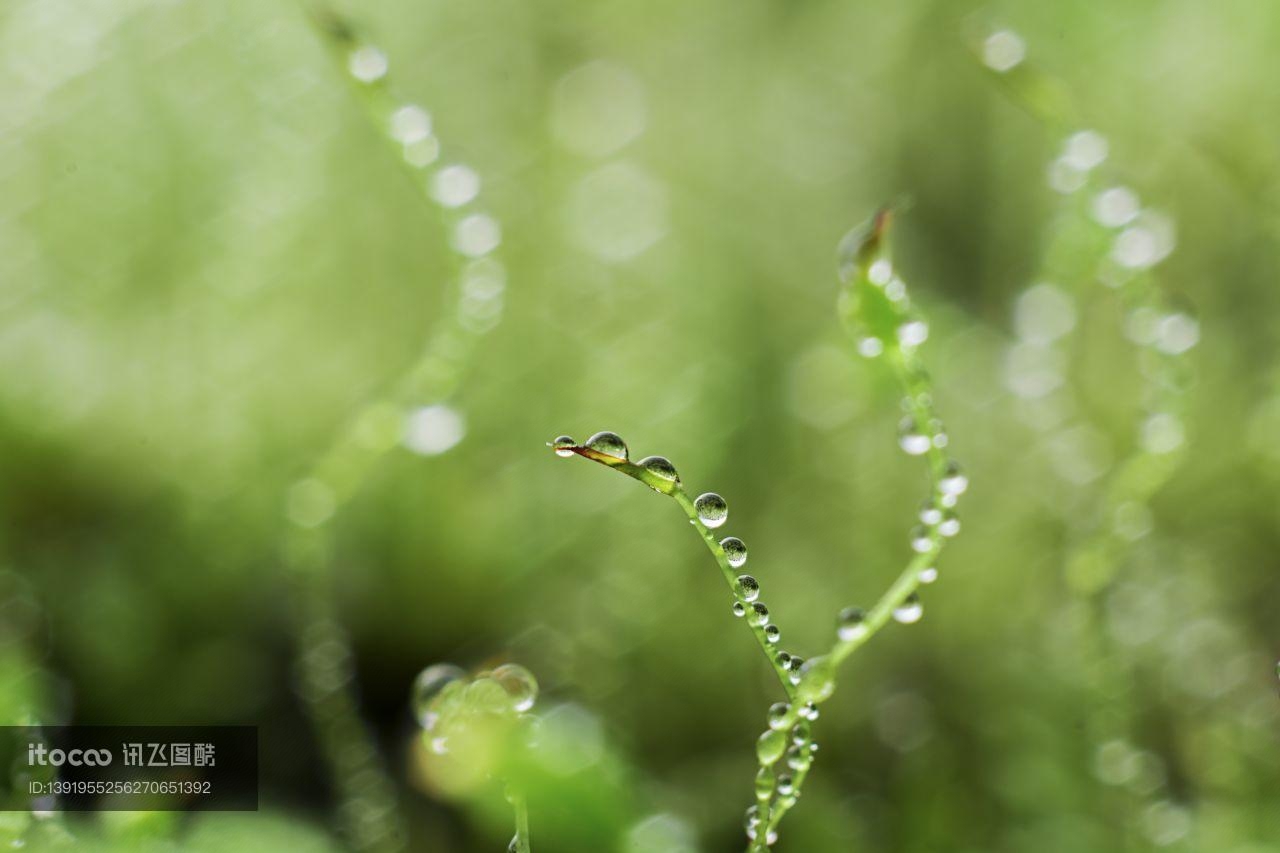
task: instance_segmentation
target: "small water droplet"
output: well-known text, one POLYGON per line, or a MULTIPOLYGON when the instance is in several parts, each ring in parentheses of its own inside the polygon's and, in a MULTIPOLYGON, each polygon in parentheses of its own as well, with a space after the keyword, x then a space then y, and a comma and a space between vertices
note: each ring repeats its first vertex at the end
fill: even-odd
POLYGON ((798 685, 802 678, 802 668, 805 662, 803 658, 792 656, 788 663, 787 667, 789 674, 789 681, 794 685, 798 685))
POLYGON ((432 125, 430 115, 420 107, 415 105, 406 105, 399 108, 391 115, 389 125, 389 134, 392 138, 405 145, 410 145, 424 140, 430 136, 432 125))
POLYGON ((922 526, 918 526, 912 529, 910 536, 911 548, 917 553, 928 553, 933 547, 933 541, 927 529, 922 526))
POLYGON ((350 74, 362 83, 372 83, 384 77, 388 70, 388 61, 386 55, 376 47, 369 45, 365 45, 353 50, 348 59, 348 69, 350 74))
POLYGON ((628 461, 628 449, 623 439, 615 433, 608 431, 602 431, 593 435, 586 441, 586 447, 602 455, 621 461, 628 461))
POLYGON ((494 669, 489 677, 498 682, 511 698, 513 708, 521 713, 531 710, 536 700, 538 692, 538 684, 532 673, 524 667, 517 664, 504 664, 494 669))
POLYGON ((760 591, 759 585, 755 578, 749 575, 739 575, 735 582, 735 593, 741 600, 749 603, 754 601, 758 598, 760 591))
POLYGON ((952 461, 947 463, 944 473, 939 482, 939 488, 944 494, 956 496, 964 493, 968 487, 968 479, 957 462, 952 461))
POLYGON ((552 441, 552 446, 557 456, 562 457, 570 457, 574 455, 573 449, 568 449, 576 446, 576 442, 571 436, 565 435, 561 435, 552 441))
POLYGON ((741 617, 745 615, 745 605, 740 601, 734 601, 732 608, 732 612, 735 617, 741 617))
POLYGON ((901 421, 899 427, 899 446, 910 455, 917 456, 926 453, 932 445, 932 440, 919 429, 914 418, 909 416, 901 421))
POLYGON ((1025 41, 1016 33, 1007 29, 994 32, 985 39, 982 48, 982 61, 990 69, 1001 74, 1006 73, 1018 66, 1024 60, 1026 53, 1025 41))
POLYGON ((752 622, 757 625, 763 626, 768 623, 769 612, 767 607, 762 603, 758 601, 752 604, 752 622))
POLYGON ((737 568, 745 564, 747 560, 747 548, 744 542, 740 539, 736 537, 727 537, 720 542, 722 548, 730 566, 737 568))
POLYGON ((799 713, 804 719, 812 721, 818 719, 820 713, 817 705, 813 702, 807 702, 799 709, 799 713))
POLYGON ((777 789, 779 794, 783 796, 789 796, 793 794, 794 790, 794 785, 793 778, 788 774, 782 774, 777 779, 777 789))
POLYGON ((946 511, 937 526, 938 533, 942 536, 948 538, 953 537, 958 534, 961 528, 961 524, 955 513, 951 511, 946 511))
POLYGON ((800 771, 805 769, 811 765, 811 758, 809 750, 803 747, 794 745, 788 748, 785 758, 787 764, 789 768, 795 771, 800 771))
POLYGON ((922 523, 927 526, 934 526, 940 523, 943 518, 943 513, 934 499, 928 499, 922 505, 919 514, 919 518, 922 523))
POLYGON ((791 659, 791 655, 784 651, 778 651, 777 658, 778 664, 785 669, 788 665, 791 659))
POLYGON ((792 742, 797 746, 804 746, 811 740, 811 730, 808 722, 803 720, 796 723, 791 732, 792 742))
POLYGON ((923 614, 923 608, 918 594, 912 592, 893 612, 893 618, 898 622, 904 624, 911 624, 919 621, 923 614))
POLYGON ((648 456, 639 461, 638 466, 650 474, 660 479, 670 482, 680 482, 676 467, 667 458, 660 456, 648 456))
POLYGON ((448 685, 467 678, 466 672, 456 665, 444 663, 430 665, 420 672, 413 683, 411 700, 413 711, 421 726, 429 731, 433 727, 437 719, 434 706, 435 700, 448 685))
POLYGON ((858 639, 868 631, 865 622, 865 612, 859 607, 846 607, 839 612, 837 623, 837 633, 840 640, 848 642, 858 639))
POLYGON ((928 567, 921 570, 918 576, 920 583, 925 584, 932 584, 937 580, 938 574, 938 570, 934 567, 928 567))
POLYGON ((765 631, 764 631, 766 639, 769 643, 778 643, 780 640, 780 629, 774 624, 765 625, 765 631))
POLYGON ((787 728, 790 722, 791 705, 782 702, 772 704, 768 710, 768 719, 769 727, 774 730, 781 730, 787 728))
POLYGON ((707 492, 701 495, 695 500, 695 509, 698 517, 702 524, 708 528, 714 529, 723 525, 727 519, 728 511, 727 503, 719 494, 707 492))

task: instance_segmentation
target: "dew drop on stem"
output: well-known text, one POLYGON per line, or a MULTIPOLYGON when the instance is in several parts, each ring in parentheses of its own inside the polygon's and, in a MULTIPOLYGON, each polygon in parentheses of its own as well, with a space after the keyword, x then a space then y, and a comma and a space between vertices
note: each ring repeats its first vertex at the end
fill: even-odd
POLYGON ((660 456, 649 456, 639 461, 638 466, 650 474, 660 479, 670 482, 680 482, 676 467, 667 458, 660 456))
POLYGON ((756 601, 760 593, 760 587, 758 582, 753 576, 744 574, 737 577, 735 584, 735 594, 743 601, 748 603, 756 601))
POLYGON ((744 542, 740 539, 736 537, 727 537, 720 542, 720 544, 731 567, 738 568, 745 564, 747 560, 747 548, 744 542))
POLYGON ((911 624, 919 621, 923 614, 923 607, 918 594, 912 592, 893 612, 894 621, 904 624, 911 624))
POLYGON ((586 443, 586 447, 602 455, 621 461, 626 461, 628 457, 628 449, 623 439, 615 433, 608 431, 601 431, 590 437, 586 443))
POLYGON ((727 519, 728 511, 727 502, 719 495, 711 492, 700 495, 695 501, 695 508, 698 518, 705 527, 712 529, 718 528, 723 525, 727 519))
POLYGON ((572 448, 576 446, 576 442, 571 436, 565 435, 561 435, 552 441, 552 446, 556 455, 563 458, 570 457, 574 455, 572 448))

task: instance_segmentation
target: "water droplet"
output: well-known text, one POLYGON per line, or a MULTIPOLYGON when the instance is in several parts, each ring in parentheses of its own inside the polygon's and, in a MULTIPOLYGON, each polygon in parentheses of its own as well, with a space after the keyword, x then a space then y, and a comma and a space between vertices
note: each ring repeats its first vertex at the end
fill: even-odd
POLYGON ((760 802, 766 802, 771 796, 773 792, 775 784, 775 780, 774 775, 771 769, 767 767, 761 767, 756 774, 755 783, 755 793, 756 799, 760 802))
POLYGON ((923 608, 918 594, 912 592, 893 612, 893 618, 898 622, 904 624, 911 624, 919 621, 923 614, 923 608))
POLYGON ((420 407, 409 414, 404 427, 403 444, 411 451, 422 456, 433 456, 443 454, 458 444, 466 435, 466 422, 462 414, 449 406, 442 404, 420 407))
POLYGON ((786 762, 789 768, 795 771, 802 771, 811 765, 811 756, 809 750, 804 747, 794 745, 788 748, 785 757, 786 762))
POLYGON ((952 461, 947 463, 944 473, 939 482, 939 489, 946 495, 962 495, 967 489, 970 482, 957 462, 952 461))
POLYGON ((575 455, 571 448, 576 446, 576 442, 571 436, 563 435, 558 437, 552 442, 552 446, 557 456, 562 457, 570 457, 575 455))
POLYGON ((439 169, 432 177, 430 191, 433 198, 442 206, 448 208, 456 208, 473 201, 480 192, 480 179, 477 173, 469 167, 459 164, 453 164, 439 169))
POLYGON ((1063 159, 1072 167, 1081 172, 1087 172, 1104 162, 1108 154, 1109 148, 1107 140, 1095 131, 1086 130, 1074 134, 1067 139, 1064 150, 1063 159))
POLYGON ((787 728, 790 722, 791 706, 783 702, 780 702, 772 704, 768 710, 768 719, 769 727, 774 730, 781 730, 787 728))
POLYGON ((1186 352, 1196 345, 1200 338, 1199 324, 1194 318, 1182 313, 1175 313, 1164 317, 1156 323, 1154 338, 1154 345, 1159 351, 1171 355, 1179 355, 1186 352))
POLYGON ((991 70, 1003 74, 1017 67, 1025 59, 1026 49, 1024 40, 1016 33, 1010 30, 1004 29, 990 34, 985 40, 982 47, 982 62, 991 70))
POLYGON ((745 615, 745 605, 740 601, 734 601, 732 608, 732 612, 735 617, 741 617, 745 615))
POLYGON ((405 145, 410 145, 426 139, 431 135, 431 119, 428 113, 420 107, 413 105, 407 105, 399 108, 391 115, 389 125, 389 133, 392 138, 405 145))
POLYGON ((621 437, 615 433, 607 431, 601 431, 591 436, 586 443, 586 447, 602 455, 621 461, 626 461, 628 457, 628 450, 627 446, 621 437))
POLYGON ((943 512, 934 499, 928 499, 922 505, 919 514, 919 518, 922 524, 929 526, 934 526, 943 520, 943 512))
POLYGON ((932 584, 937 580, 938 574, 938 570, 934 567, 928 567, 921 570, 918 576, 920 583, 925 584, 932 584))
POLYGON ((865 612, 859 607, 846 607, 840 611, 838 618, 837 633, 840 640, 848 642, 858 639, 868 631, 865 623, 865 612))
POLYGON ((769 643, 778 643, 780 640, 780 630, 777 625, 770 624, 765 626, 765 631, 764 631, 766 639, 769 643))
POLYGON ((770 765, 777 761, 783 754, 787 744, 786 732, 771 729, 760 736, 757 742, 757 754, 760 765, 770 765))
POLYGON ((511 698, 513 708, 518 712, 524 713, 533 707, 538 693, 538 684, 532 673, 524 667, 517 664, 504 664, 493 670, 489 677, 498 682, 511 698))
POLYGON ((754 577, 745 574, 738 576, 735 582, 735 594, 743 601, 748 602, 753 602, 758 598, 760 590, 759 584, 754 577))
POLYGON ((669 482, 679 482, 679 477, 676 468, 667 458, 660 456, 649 456, 639 460, 638 466, 654 476, 669 482))
POLYGON ((835 663, 831 657, 824 655, 813 659, 803 666, 802 678, 797 693, 799 700, 809 702, 819 703, 829 698, 834 691, 835 685, 834 673, 835 663))
POLYGON ((759 810, 759 806, 753 805, 746 810, 744 817, 744 827, 750 836, 754 839, 754 832, 760 823, 759 810))
POLYGON ((728 511, 727 503, 719 494, 707 492, 701 495, 695 500, 695 509, 698 517, 702 524, 708 528, 714 529, 723 525, 727 519, 728 511))
POLYGON ((386 55, 376 47, 369 45, 365 45, 353 50, 348 59, 348 69, 350 74, 362 83, 372 83, 384 77, 388 70, 388 61, 386 55))
POLYGON ((1140 209, 1139 199, 1133 191, 1123 186, 1117 186, 1102 191, 1094 198, 1092 206, 1092 215, 1097 222, 1106 227, 1117 228, 1126 224, 1136 217, 1140 209))
POLYGON ((812 702, 806 702, 799 710, 799 715, 805 719, 812 721, 818 719, 820 713, 816 704, 812 702))
POLYGON ((472 258, 482 257, 496 249, 501 241, 501 229, 495 218, 483 213, 476 213, 464 217, 455 227, 452 242, 454 249, 463 255, 472 258))
POLYGON ((742 540, 736 537, 728 537, 719 542, 724 552, 729 565, 735 568, 741 567, 747 560, 747 548, 745 544, 742 540))
POLYGON ((928 530, 922 526, 916 526, 911 532, 910 539, 912 550, 918 553, 926 553, 933 549, 933 540, 928 530))
POLYGON ((777 661, 779 665, 785 669, 791 660, 791 655, 784 651, 779 651, 777 655, 777 661))
POLYGON ((423 728, 429 730, 434 726, 436 719, 434 704, 435 700, 448 685, 466 678, 466 672, 456 665, 444 663, 428 666, 416 677, 412 689, 411 702, 415 716, 423 728))
POLYGON ((909 416, 901 421, 899 427, 899 446, 910 455, 922 455, 930 449, 932 443, 931 439, 918 429, 915 419, 909 416))
POLYGON ((879 286, 883 286, 889 282, 893 275, 893 270, 891 262, 886 259, 882 258, 873 262, 868 269, 868 278, 872 284, 879 286))
POLYGON ((785 796, 789 796, 793 794, 794 790, 794 785, 793 778, 787 774, 783 774, 778 777, 777 782, 777 789, 779 794, 785 796))
POLYGON ((900 344, 905 347, 913 347, 918 346, 927 340, 929 331, 927 323, 921 320, 913 320, 899 326, 896 333, 900 344))
POLYGON ((858 339, 856 346, 858 353, 866 358, 874 358, 882 354, 884 349, 884 345, 882 340, 873 336, 865 336, 858 339))
POLYGON ((752 622, 757 625, 763 626, 768 623, 769 612, 767 607, 762 603, 757 601, 751 605, 752 613, 752 622))
POLYGON ((792 656, 788 662, 787 667, 789 674, 789 680, 794 685, 798 685, 802 678, 802 670, 805 660, 797 656, 792 656))
POLYGON ((937 526, 938 533, 942 536, 948 538, 953 537, 958 534, 961 528, 961 524, 958 518, 954 512, 948 511, 943 514, 942 519, 937 526))
POLYGON ((796 723, 791 732, 792 742, 797 746, 804 746, 811 740, 811 730, 808 722, 803 720, 796 723))

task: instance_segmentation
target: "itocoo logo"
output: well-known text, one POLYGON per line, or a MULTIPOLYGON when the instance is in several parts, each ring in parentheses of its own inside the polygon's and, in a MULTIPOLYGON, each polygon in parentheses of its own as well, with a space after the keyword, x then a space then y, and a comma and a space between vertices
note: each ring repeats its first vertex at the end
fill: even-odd
POLYGON ((28 766, 40 765, 45 766, 63 766, 64 764, 74 766, 107 766, 112 762, 113 758, 109 749, 73 749, 65 751, 60 749, 49 749, 43 744, 29 744, 28 753, 28 766))

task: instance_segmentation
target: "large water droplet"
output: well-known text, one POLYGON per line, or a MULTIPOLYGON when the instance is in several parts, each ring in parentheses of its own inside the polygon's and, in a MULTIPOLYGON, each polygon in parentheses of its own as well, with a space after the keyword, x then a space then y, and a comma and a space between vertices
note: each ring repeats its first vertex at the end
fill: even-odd
POLYGON ((654 476, 669 482, 680 482, 676 467, 666 458, 661 456, 648 456, 639 461, 638 466, 654 476))
POLYGON ((771 729, 760 736, 757 742, 757 754, 760 765, 770 765, 777 761, 783 754, 787 745, 787 737, 784 731, 771 729))
POLYGON ((746 602, 753 602, 758 598, 760 590, 759 584, 754 577, 745 574, 738 576, 735 582, 735 594, 742 600, 746 602))
POLYGON ((740 539, 736 537, 727 537, 720 542, 722 548, 730 566, 737 568, 745 564, 747 560, 747 548, 744 542, 740 539))
POLYGON ((512 706, 516 711, 522 713, 531 709, 535 703, 538 691, 538 684, 532 673, 524 667, 517 664, 505 664, 495 668, 489 676, 504 689, 511 698, 512 706))
POLYGON ((569 457, 574 455, 573 449, 568 449, 576 446, 576 442, 571 436, 565 435, 561 435, 552 441, 552 446, 557 456, 562 457, 569 457))
POLYGON ((423 728, 430 730, 437 721, 434 707, 435 700, 448 685, 466 678, 466 672, 454 664, 439 663, 427 667, 416 677, 412 689, 411 701, 414 714, 423 728))
POLYGON ((586 447, 602 455, 625 462, 628 458, 628 449, 623 439, 615 433, 608 431, 602 431, 593 435, 587 440, 586 447))
POLYGON ((775 778, 771 769, 767 767, 761 767, 756 775, 755 784, 755 793, 756 799, 760 802, 766 802, 771 796, 773 792, 775 784, 775 778))
POLYGON ((727 502, 719 495, 711 492, 700 495, 695 501, 695 509, 698 517, 702 524, 708 528, 714 529, 723 525, 727 519, 728 511, 727 502))
POLYGON ((770 728, 774 730, 781 730, 787 728, 790 723, 791 706, 787 703, 781 702, 772 704, 768 711, 768 723, 770 728))
POLYGON ((923 607, 918 594, 912 592, 893 612, 893 618, 898 622, 904 624, 911 624, 919 621, 923 614, 923 607))
POLYGON ((926 453, 930 448, 932 444, 931 438, 918 429, 915 419, 909 416, 901 421, 899 427, 899 445, 907 454, 917 456, 926 453))
POLYGON ((858 639, 867 633, 865 622, 865 612, 859 607, 846 607, 840 611, 838 616, 837 633, 840 640, 848 642, 858 639))
POLYGON ((802 678, 796 695, 800 701, 819 703, 829 698, 834 691, 835 685, 834 673, 835 663, 831 657, 823 655, 813 659, 803 666, 802 678))

